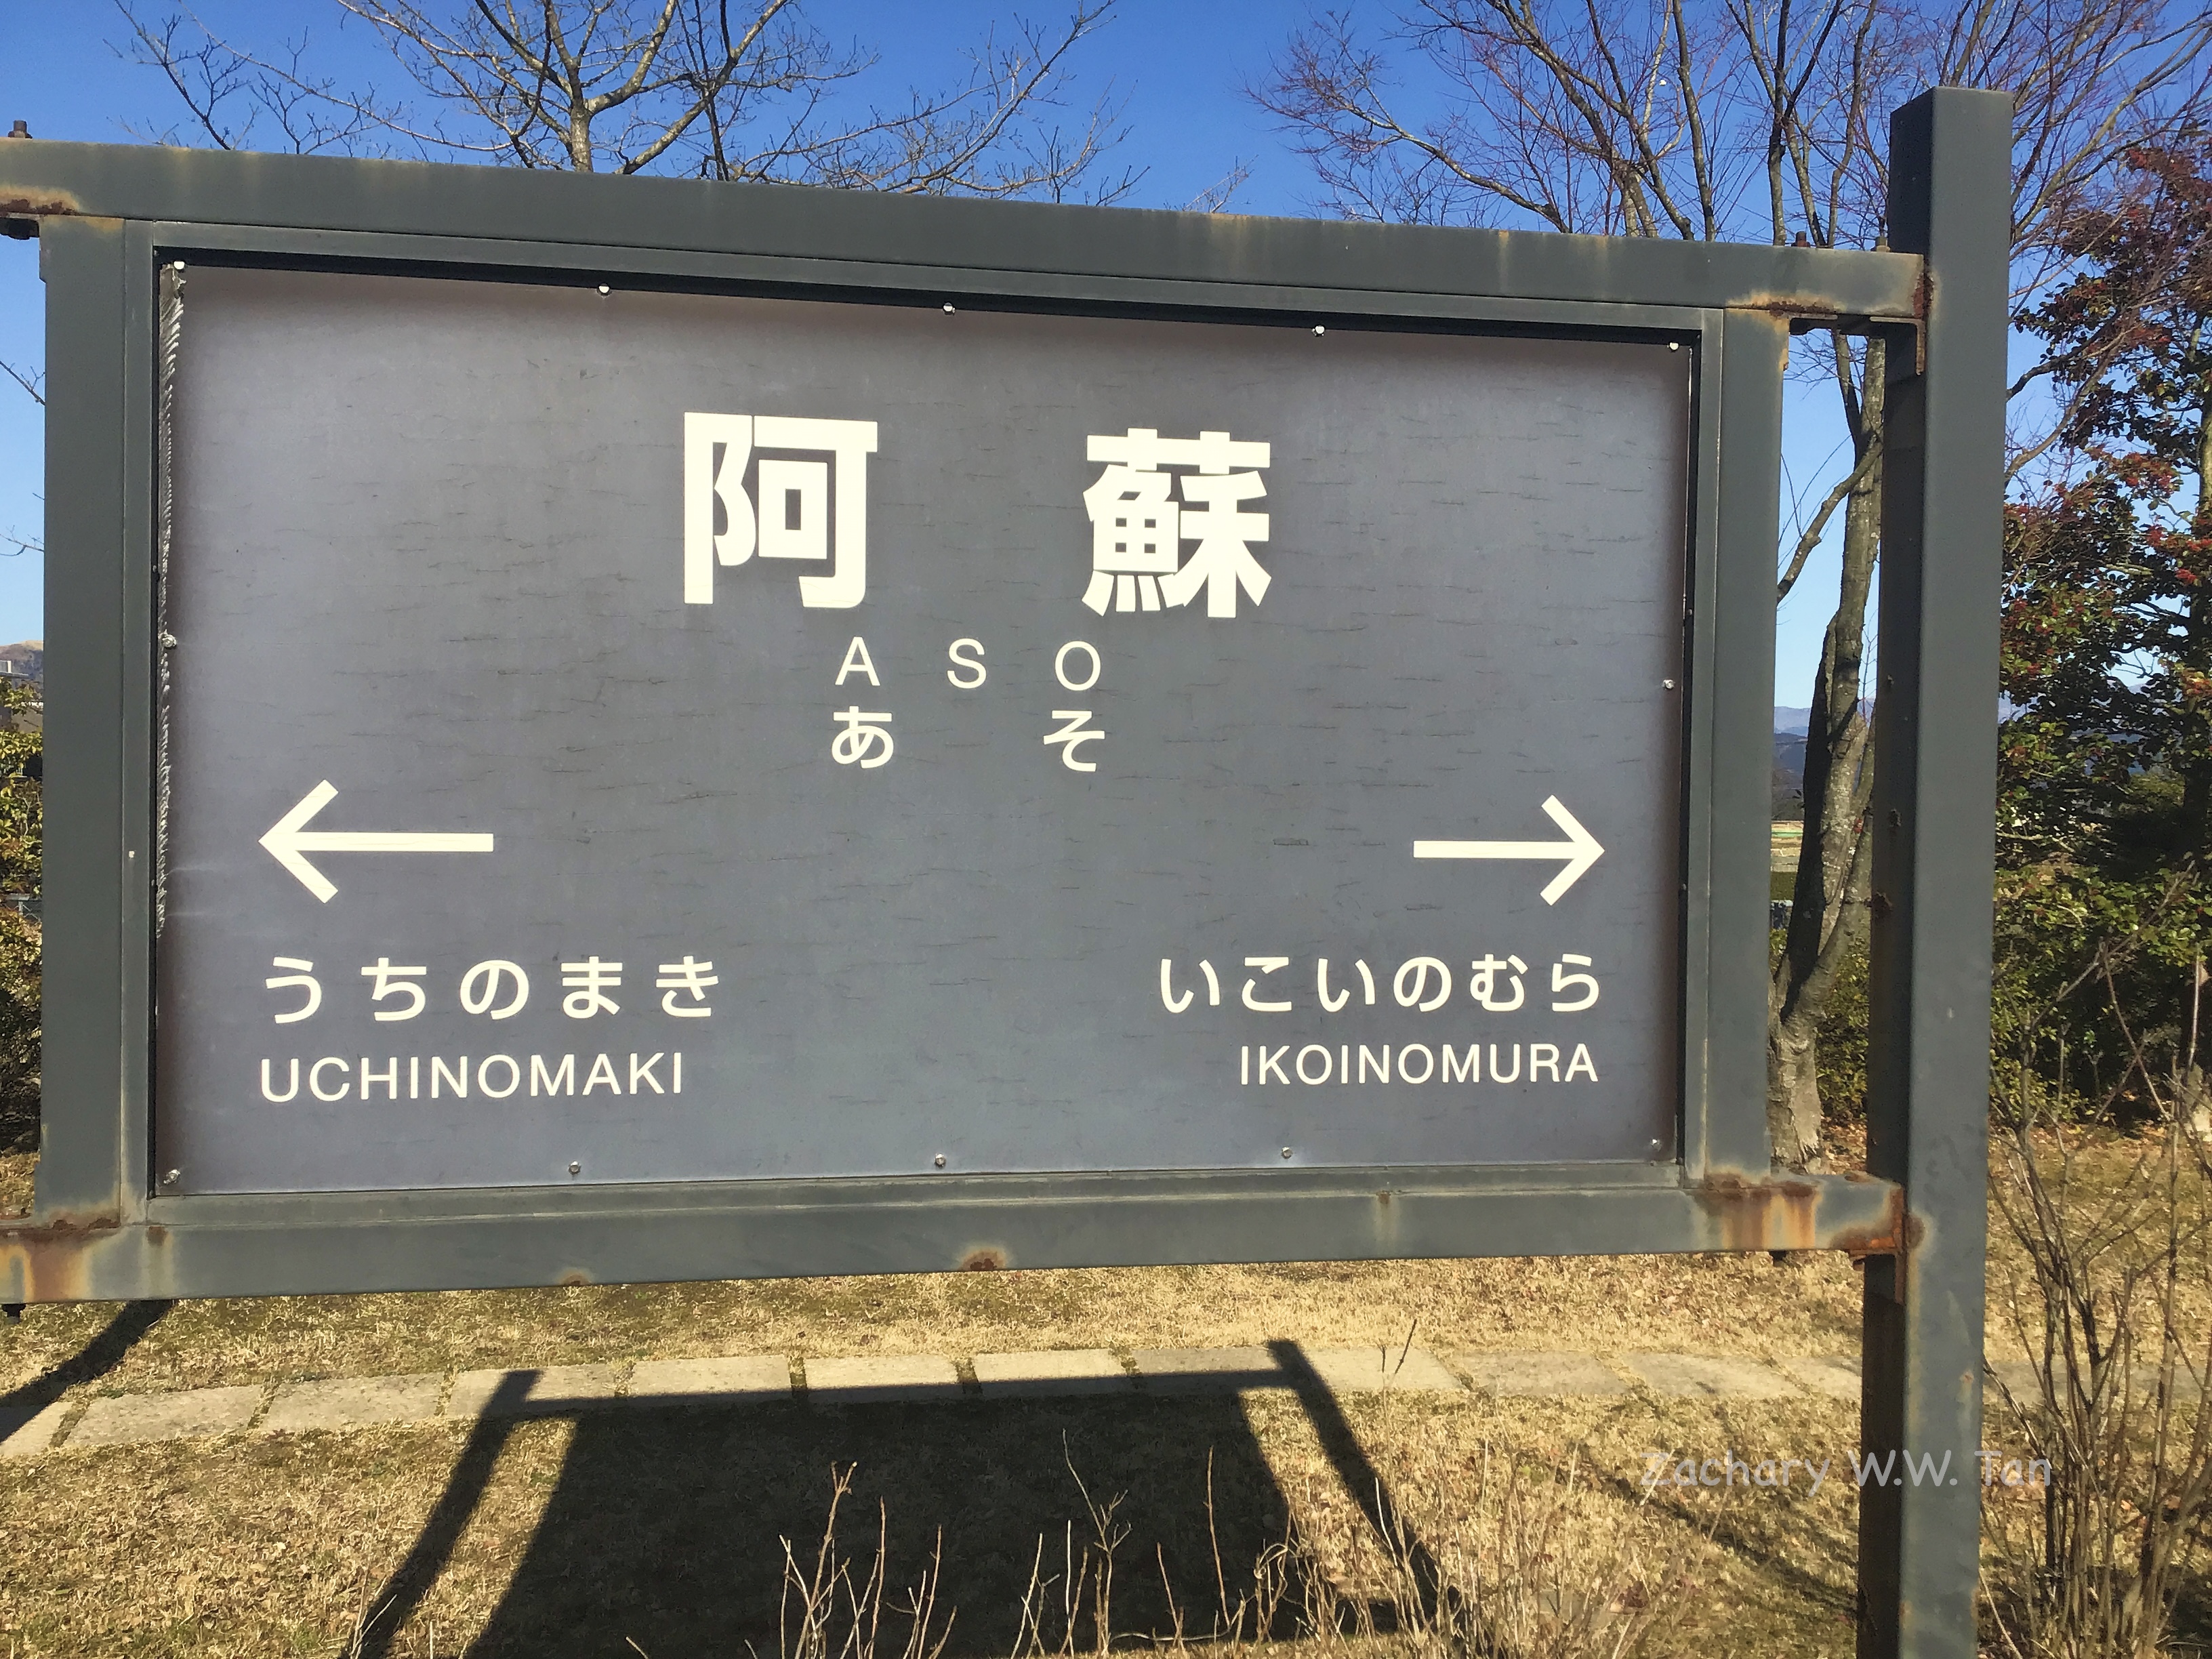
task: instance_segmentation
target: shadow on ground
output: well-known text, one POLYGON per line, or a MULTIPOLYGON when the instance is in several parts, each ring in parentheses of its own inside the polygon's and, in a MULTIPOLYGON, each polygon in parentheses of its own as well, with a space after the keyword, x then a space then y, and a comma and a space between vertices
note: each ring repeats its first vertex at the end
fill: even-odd
MULTIPOLYGON (((1099 1504, 1115 1504, 1112 1623, 1117 1632, 1170 1631, 1170 1595, 1194 1631, 1211 1627, 1220 1601, 1214 1542, 1232 1603, 1263 1549, 1283 1540, 1288 1511, 1235 1397, 1224 1395, 851 1406, 629 1407, 582 1416, 539 1523, 497 1607, 469 1650, 479 1658, 538 1654, 683 1656, 710 1652, 777 1653, 785 1545, 811 1569, 829 1506, 832 1467, 858 1466, 838 1521, 838 1547, 863 1583, 884 1527, 893 1600, 924 1575, 943 1527, 940 1609, 957 1608, 947 1656, 1003 1656, 1016 1647, 1021 1601, 1032 1577, 1063 1580, 1097 1541, 1076 1474, 1099 1504), (1208 1535, 1209 1452, 1214 1536, 1208 1535)), ((411 1554, 387 1583, 364 1654, 385 1656, 459 1541, 514 1425, 489 1417, 479 1424, 411 1554)), ((1056 1582, 1045 1640, 1057 1647, 1064 1620, 1056 1582)), ((902 1647, 904 1622, 886 1618, 884 1649, 902 1647)), ((1077 1645, 1096 1643, 1087 1616, 1078 1622, 1077 1645)))

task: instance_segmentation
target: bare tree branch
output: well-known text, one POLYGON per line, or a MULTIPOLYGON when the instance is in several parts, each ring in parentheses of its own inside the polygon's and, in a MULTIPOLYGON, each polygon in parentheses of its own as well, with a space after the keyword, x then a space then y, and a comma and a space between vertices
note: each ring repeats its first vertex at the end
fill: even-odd
POLYGON ((0 373, 3 373, 37 403, 43 406, 46 402, 43 389, 45 380, 43 373, 33 371, 27 372, 3 360, 0 360, 0 373))
POLYGON ((1004 40, 988 35, 953 86, 837 120, 844 88, 876 67, 872 55, 836 47, 803 21, 793 0, 331 0, 377 33, 428 108, 422 112, 310 72, 304 40, 278 54, 258 54, 225 43, 185 11, 148 24, 120 0, 137 59, 161 70, 204 142, 234 149, 253 142, 257 123, 273 118, 291 148, 302 150, 397 141, 420 155, 454 155, 574 171, 676 171, 713 179, 772 180, 900 191, 1116 198, 1137 179, 1099 176, 1101 159, 1123 137, 1110 89, 1066 127, 1055 118, 1076 49, 1108 21, 1114 0, 1079 0, 1057 29, 1018 21, 1004 40))
POLYGON ((1236 192, 1249 179, 1252 171, 1252 162, 1238 158, 1222 178, 1192 198, 1185 205, 1184 211, 1212 214, 1224 212, 1236 192))
POLYGON ((1802 532, 1787 566, 1778 583, 1777 603, 1789 595, 1811 554, 1820 543, 1834 511, 1852 491, 1867 483, 1880 459, 1881 446, 1878 434, 1870 443, 1852 472, 1835 484, 1823 499, 1813 519, 1802 532))

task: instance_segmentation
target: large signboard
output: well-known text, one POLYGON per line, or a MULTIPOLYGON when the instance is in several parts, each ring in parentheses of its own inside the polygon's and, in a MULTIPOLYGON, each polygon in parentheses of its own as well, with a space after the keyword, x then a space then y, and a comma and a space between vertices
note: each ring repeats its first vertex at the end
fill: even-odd
MULTIPOLYGON (((1801 248, 1260 220, 343 160, 0 140, 0 231, 40 237, 48 320, 44 1103, 33 1214, 0 1224, 0 1304, 1021 1267, 1838 1248, 1867 1261, 1863 1440, 1878 1457, 1979 1447, 1990 902, 2010 106, 2002 95, 1944 88, 1895 115, 1884 250, 1801 248), (1783 379, 1794 327, 1887 338, 1866 1172, 1775 1171, 1766 1129, 1770 764, 1783 379)), ((1863 1494, 1861 1651, 1972 1651, 1977 1497, 1971 1485, 1863 1494)))
POLYGON ((1684 699, 1694 354, 1666 339, 1088 315, 193 264, 164 270, 167 529, 162 575, 154 1158, 163 1194, 936 1174, 1673 1160, 1680 1104, 1684 699))

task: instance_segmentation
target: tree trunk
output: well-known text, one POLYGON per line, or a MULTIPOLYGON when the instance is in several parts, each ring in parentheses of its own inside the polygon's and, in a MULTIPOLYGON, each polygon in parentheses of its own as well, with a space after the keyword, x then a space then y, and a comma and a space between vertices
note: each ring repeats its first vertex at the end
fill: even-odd
MULTIPOLYGON (((2184 744, 2179 769, 2183 775, 2184 854, 2203 857, 2212 851, 2212 737, 2204 712, 2199 711, 2191 740, 2184 744)), ((2200 382, 2197 501, 2191 525, 2191 536, 2201 543, 2212 541, 2212 374, 2200 382)), ((2212 675, 2212 597, 2201 591, 2192 591, 2186 611, 2185 660, 2199 675, 2212 675)))
MULTIPOLYGON (((1871 854, 1863 823, 1871 790, 1870 728, 1860 708, 1867 606, 1878 555, 1881 466, 1879 457, 1844 501, 1842 563, 1837 606, 1827 627, 1813 690, 1805 758, 1803 832, 1788 933, 1770 985, 1767 1109, 1771 1155, 1778 1164, 1801 1168, 1817 1155, 1822 1110, 1817 1084, 1818 1029, 1844 956, 1863 931, 1871 854)), ((1881 341, 1866 341, 1863 369, 1854 388, 1844 344, 1838 339, 1838 376, 1852 429, 1855 467, 1881 438, 1887 362, 1881 341)))

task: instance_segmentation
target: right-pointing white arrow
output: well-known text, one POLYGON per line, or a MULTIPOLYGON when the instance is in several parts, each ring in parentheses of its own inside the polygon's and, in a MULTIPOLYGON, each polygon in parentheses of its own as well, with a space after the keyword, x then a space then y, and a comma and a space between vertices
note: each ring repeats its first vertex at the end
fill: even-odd
POLYGON ((1554 904, 1601 855, 1604 848, 1553 795, 1543 801, 1543 811, 1567 834, 1566 842, 1532 842, 1418 840, 1413 844, 1415 859, 1565 860, 1564 866, 1540 894, 1547 905, 1554 904))
POLYGON ((260 839, 260 844, 319 900, 326 903, 338 890, 303 854, 307 852, 493 852, 495 838, 489 833, 381 831, 307 831, 304 827, 337 795, 337 790, 327 780, 321 781, 260 839))

